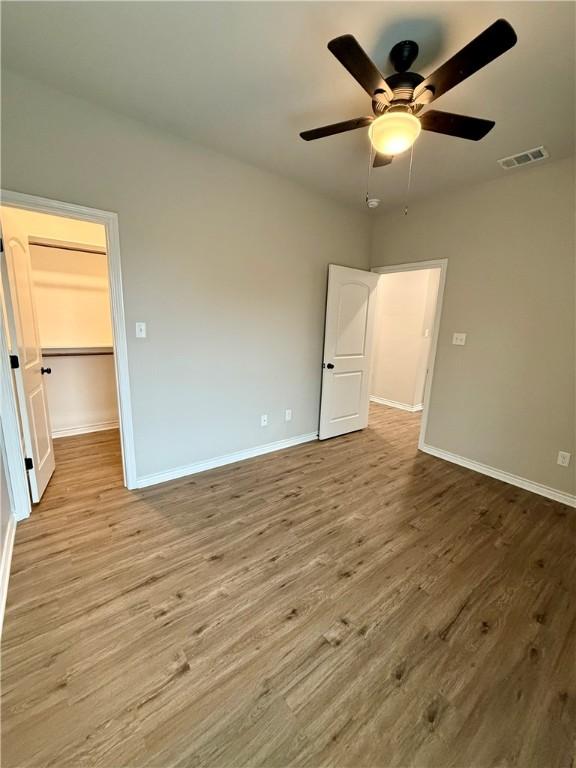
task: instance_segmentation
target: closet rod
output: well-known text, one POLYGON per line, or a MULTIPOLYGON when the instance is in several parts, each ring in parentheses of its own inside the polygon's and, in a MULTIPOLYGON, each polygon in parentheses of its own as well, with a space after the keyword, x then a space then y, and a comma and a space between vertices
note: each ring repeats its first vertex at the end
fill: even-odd
POLYGON ((102 355, 113 355, 114 353, 113 348, 95 348, 91 349, 87 348, 72 348, 68 349, 64 348, 44 348, 42 351, 42 356, 45 357, 91 356, 102 355))
POLYGON ((48 241, 50 240, 34 237, 29 237, 29 244, 32 245, 63 250, 67 250, 95 254, 106 255, 106 250, 102 247, 77 244, 64 242, 60 243, 57 241, 48 241))

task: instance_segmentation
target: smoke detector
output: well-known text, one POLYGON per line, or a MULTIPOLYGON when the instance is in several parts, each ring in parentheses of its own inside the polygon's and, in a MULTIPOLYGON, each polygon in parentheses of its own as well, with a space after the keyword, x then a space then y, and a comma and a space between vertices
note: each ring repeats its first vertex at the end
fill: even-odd
POLYGON ((496 162, 503 168, 507 170, 526 165, 543 160, 549 157, 549 154, 547 150, 544 146, 540 146, 515 155, 500 159, 496 162))
POLYGON ((381 201, 377 198, 370 198, 366 197, 366 203, 368 207, 368 208, 373 209, 378 207, 381 201))

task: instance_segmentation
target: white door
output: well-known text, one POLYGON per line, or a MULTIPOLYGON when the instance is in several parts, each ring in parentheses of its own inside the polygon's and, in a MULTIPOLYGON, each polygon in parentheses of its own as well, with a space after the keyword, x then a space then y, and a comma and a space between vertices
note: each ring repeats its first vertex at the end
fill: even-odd
POLYGON ((18 366, 14 371, 25 455, 32 465, 28 472, 32 501, 39 501, 54 470, 55 463, 48 408, 46 388, 42 373, 42 355, 34 300, 28 236, 19 223, 13 209, 1 207, 0 217, 8 283, 3 289, 10 336, 10 352, 18 357, 18 366))
POLYGON ((365 428, 368 422, 369 392, 369 381, 377 284, 380 275, 358 269, 329 265, 322 386, 319 435, 321 440, 365 428))

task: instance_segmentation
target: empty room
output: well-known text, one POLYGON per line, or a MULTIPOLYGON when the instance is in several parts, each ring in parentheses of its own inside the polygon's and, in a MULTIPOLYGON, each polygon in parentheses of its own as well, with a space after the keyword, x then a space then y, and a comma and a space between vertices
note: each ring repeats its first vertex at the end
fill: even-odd
POLYGON ((0 252, 0 761, 4 768, 493 768, 569 768, 576 737, 576 59, 574 2, 338 2, 4 1, 2 5, 0 252))

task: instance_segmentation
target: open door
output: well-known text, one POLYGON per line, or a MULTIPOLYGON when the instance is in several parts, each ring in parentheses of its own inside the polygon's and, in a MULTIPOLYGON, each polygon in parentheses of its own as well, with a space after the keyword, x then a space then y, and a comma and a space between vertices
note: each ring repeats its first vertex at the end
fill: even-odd
POLYGON ((327 297, 319 438, 324 439, 365 428, 368 422, 369 392, 369 378, 371 358, 376 295, 375 291, 379 278, 378 274, 362 270, 333 265, 329 265, 328 288, 327 297))
POLYGON ((31 270, 31 262, 27 234, 21 230, 10 208, 2 207, 0 213, 7 282, 4 286, 4 295, 10 338, 10 351, 17 366, 14 370, 24 448, 28 472, 32 501, 38 503, 55 468, 55 463, 48 408, 46 388, 43 379, 42 355, 34 300, 31 270))

